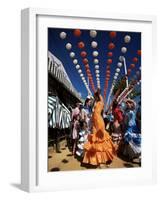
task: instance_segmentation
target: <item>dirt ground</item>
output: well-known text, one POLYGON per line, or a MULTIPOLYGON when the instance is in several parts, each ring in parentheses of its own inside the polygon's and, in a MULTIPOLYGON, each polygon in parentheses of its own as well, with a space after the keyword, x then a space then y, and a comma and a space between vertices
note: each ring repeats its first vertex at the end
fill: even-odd
MULTIPOLYGON (((55 149, 53 147, 49 147, 48 150, 48 171, 52 172, 53 171, 65 171, 80 170, 84 170, 91 169, 91 167, 86 166, 82 166, 81 162, 71 154, 71 153, 66 145, 65 139, 64 141, 62 141, 60 145, 60 149, 61 153, 56 153, 55 149)), ((130 162, 125 159, 122 159, 118 157, 115 157, 113 161, 109 166, 105 165, 100 165, 102 166, 97 167, 97 169, 116 168, 127 168, 136 167, 140 167, 140 162, 139 164, 138 159, 133 160, 133 162, 130 162)))

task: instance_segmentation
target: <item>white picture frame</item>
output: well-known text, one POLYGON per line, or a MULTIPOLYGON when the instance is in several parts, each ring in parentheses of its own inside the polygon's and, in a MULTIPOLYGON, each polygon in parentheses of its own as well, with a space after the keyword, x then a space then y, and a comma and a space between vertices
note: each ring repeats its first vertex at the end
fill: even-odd
POLYGON ((153 87, 148 81, 151 77, 152 72, 150 70, 153 60, 153 69, 155 69, 156 27, 156 16, 132 15, 117 14, 97 12, 57 10, 28 8, 23 10, 21 14, 21 70, 21 133, 22 137, 21 142, 21 188, 26 191, 30 192, 39 191, 54 191, 54 190, 87 188, 106 187, 110 186, 144 184, 152 184, 156 182, 156 157, 155 132, 152 139, 150 135, 152 129, 152 124, 155 123, 153 118, 152 101, 153 97, 149 94, 147 90, 153 87), (145 40, 142 45, 143 50, 145 50, 142 56, 142 74, 143 72, 142 81, 142 111, 143 121, 142 125, 143 129, 143 164, 141 168, 137 169, 118 169, 98 170, 97 173, 93 170, 89 171, 82 171, 60 172, 48 173, 45 166, 47 163, 47 144, 47 135, 42 137, 41 130, 46 130, 47 118, 45 122, 43 121, 47 115, 44 115, 46 103, 45 98, 47 99, 46 86, 47 76, 45 76, 41 66, 46 60, 39 60, 40 54, 42 59, 45 54, 47 57, 47 53, 46 43, 41 42, 45 32, 43 32, 48 26, 52 27, 53 21, 56 26, 63 27, 75 27, 80 26, 86 28, 103 28, 108 21, 110 24, 119 22, 120 30, 123 30, 124 27, 129 27, 128 29, 134 30, 134 25, 136 30, 140 30, 145 35, 145 40), (40 106, 44 106, 43 107, 40 113, 40 106), (42 34, 38 35, 40 29, 42 34), (79 24, 74 24, 75 22, 79 22, 79 24), (41 53, 39 50, 41 47, 41 53))

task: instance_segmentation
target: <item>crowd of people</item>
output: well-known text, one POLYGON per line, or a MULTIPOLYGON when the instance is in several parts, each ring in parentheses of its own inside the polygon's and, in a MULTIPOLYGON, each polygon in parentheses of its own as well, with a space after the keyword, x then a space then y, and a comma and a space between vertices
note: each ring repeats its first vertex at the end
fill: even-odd
POLYGON ((137 103, 133 100, 128 98, 123 100, 120 104, 115 98, 107 111, 104 106, 104 101, 101 95, 101 91, 99 89, 95 92, 94 97, 88 96, 85 101, 84 105, 77 103, 75 108, 72 111, 71 137, 72 139, 72 153, 75 157, 80 159, 82 163, 87 164, 98 166, 101 164, 111 164, 115 156, 122 156, 126 157, 130 162, 135 158, 139 158, 141 163, 141 101, 137 103))

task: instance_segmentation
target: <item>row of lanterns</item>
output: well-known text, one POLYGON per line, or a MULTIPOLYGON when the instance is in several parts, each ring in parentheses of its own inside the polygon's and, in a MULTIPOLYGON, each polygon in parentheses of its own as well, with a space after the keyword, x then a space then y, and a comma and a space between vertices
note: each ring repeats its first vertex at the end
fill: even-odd
MULTIPOLYGON (((94 93, 95 89, 94 82, 92 76, 92 75, 89 64, 87 57, 87 52, 82 49, 85 49, 85 45, 83 41, 79 41, 81 42, 78 42, 77 47, 81 50, 83 51, 80 52, 81 58, 82 56, 82 61, 84 65, 87 76, 91 87, 94 93)), ((75 29, 73 33, 75 37, 80 37, 82 33, 80 29, 75 29)), ((97 32, 95 30, 91 30, 90 33, 90 37, 95 38, 97 36, 97 32)), ((91 47, 93 48, 97 48, 98 45, 96 41, 92 41, 91 43, 91 47)), ((98 53, 99 52, 95 51, 93 52, 93 56, 95 56, 96 57, 98 53)), ((94 64, 98 64, 98 59, 95 58, 94 60, 94 64)))
MULTIPOLYGON (((100 69, 98 56, 99 54, 98 50, 96 48, 98 47, 98 43, 96 41, 92 41, 91 44, 91 46, 93 50, 92 55, 94 59, 93 60, 94 67, 95 69, 95 73, 97 85, 97 88, 100 88, 100 69)), ((91 30, 90 33, 91 38, 95 38, 97 35, 97 31, 93 30, 91 30)))
MULTIPOLYGON (((119 62, 117 63, 117 67, 115 71, 115 73, 113 77, 112 85, 110 90, 107 102, 107 104, 109 104, 110 98, 112 93, 117 80, 121 70, 121 68, 123 65, 124 58, 123 56, 119 56, 119 62)), ((131 39, 132 38, 128 35, 125 35, 124 38, 124 43, 126 44, 130 43, 131 39)), ((123 54, 127 53, 127 47, 123 46, 122 48, 121 46, 121 53, 123 54)))
MULTIPOLYGON (((90 94, 91 95, 92 94, 90 90, 87 82, 85 78, 81 68, 79 64, 78 63, 78 59, 76 59, 76 55, 75 52, 71 51, 69 54, 70 58, 73 60, 73 64, 74 64, 76 69, 80 76, 80 77, 82 80, 89 95, 90 94)), ((70 51, 72 49, 72 45, 69 43, 66 44, 66 49, 70 51)))
MULTIPOLYGON (((138 62, 139 58, 138 60, 138 57, 134 57, 132 60, 132 62, 129 67, 127 73, 127 74, 129 77, 132 71, 135 67, 138 62)), ((141 50, 137 50, 137 55, 140 56, 141 56, 141 50)), ((136 73, 139 74, 139 71, 136 73)))
MULTIPOLYGON (((85 49, 85 45, 83 41, 79 41, 81 42, 78 42, 77 47, 81 50, 80 54, 82 58, 82 61, 85 67, 86 73, 90 83, 90 85, 93 91, 95 91, 94 82, 92 76, 92 75, 87 57, 87 52, 83 50, 85 49)), ((93 40, 92 40, 91 44, 91 48, 93 49, 92 55, 93 57, 93 61, 94 65, 97 84, 97 87, 100 87, 100 70, 99 61, 98 57, 99 53, 97 49, 98 45, 97 41, 93 40)), ((110 78, 110 66, 113 62, 112 58, 113 54, 112 50, 116 47, 113 41, 108 44, 109 53, 108 51, 107 55, 108 57, 107 61, 106 74, 104 90, 104 97, 106 97, 106 94, 108 86, 108 82, 110 78)), ((111 95, 113 90, 113 89, 122 67, 123 63, 123 56, 119 56, 119 61, 117 64, 117 68, 116 68, 110 92, 111 95)), ((76 69, 77 69, 80 76, 84 82, 85 86, 88 86, 87 82, 85 79, 77 59, 75 59, 75 54, 74 52, 70 52, 70 56, 73 60, 73 64, 76 65, 76 69)), ((138 62, 138 58, 134 57, 130 66, 128 70, 127 75, 130 75, 132 69, 135 68, 135 64, 138 62)), ((79 29, 74 29, 73 33, 75 37, 80 37, 82 33, 83 32, 79 29)), ((90 30, 89 34, 91 38, 95 39, 94 38, 98 35, 96 30, 90 30)), ((124 39, 124 43, 127 44, 131 41, 131 37, 129 35, 125 35, 124 39)), ((115 36, 118 34, 114 31, 110 31, 109 36, 112 40, 117 37, 115 36)), ((61 39, 65 39, 68 35, 64 32, 60 32, 60 37, 61 39)), ((66 45, 66 49, 70 51, 72 49, 72 45, 71 43, 67 43, 66 45)), ((121 53, 124 54, 127 52, 127 47, 123 46, 121 49, 121 53)), ((140 56, 141 54, 141 50, 137 50, 137 55, 140 56)), ((137 72, 137 75, 139 75, 139 72, 137 72)), ((88 88, 88 94, 89 92, 89 86, 88 88)))

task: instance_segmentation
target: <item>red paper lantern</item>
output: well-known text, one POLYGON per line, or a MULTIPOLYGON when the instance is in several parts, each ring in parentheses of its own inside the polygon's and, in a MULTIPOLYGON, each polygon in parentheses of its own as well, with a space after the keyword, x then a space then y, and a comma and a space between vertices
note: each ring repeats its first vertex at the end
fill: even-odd
POLYGON ((87 74, 90 73, 90 70, 88 69, 86 70, 87 74))
POLYGON ((115 44, 113 43, 109 43, 108 46, 109 49, 111 50, 115 48, 115 44))
POLYGON ((88 68, 89 70, 89 65, 87 63, 85 66, 86 71, 88 68))
POLYGON ((109 34, 110 38, 115 38, 116 36, 116 32, 115 31, 111 31, 109 34))
POLYGON ((130 64, 130 68, 135 68, 135 64, 131 63, 133 64, 130 64))
POLYGON ((106 69, 109 70, 110 70, 110 65, 107 65, 106 69))
POLYGON ((112 64, 112 59, 108 59, 107 62, 107 64, 112 64))
POLYGON ((106 75, 110 75, 111 74, 110 70, 107 70, 106 73, 106 75))
POLYGON ((88 64, 88 60, 89 59, 85 58, 84 57, 83 62, 85 65, 88 64))
POLYGON ((137 50, 137 53, 140 57, 141 55, 141 50, 137 50))
POLYGON ((131 72, 131 69, 128 69, 127 74, 129 76, 131 72))
POLYGON ((78 48, 82 49, 82 48, 86 47, 85 46, 84 42, 79 42, 78 44, 78 48))
POLYGON ((92 77, 91 71, 89 70, 86 71, 89 77, 92 77))
POLYGON ((92 74, 90 73, 88 73, 88 77, 92 80, 92 74))
POLYGON ((132 61, 135 63, 139 62, 138 61, 138 58, 136 57, 134 57, 132 61))
POLYGON ((88 54, 84 51, 83 51, 80 53, 81 57, 85 58, 87 55, 88 54))
POLYGON ((75 37, 80 37, 81 36, 81 32, 80 29, 75 29, 73 33, 75 37))
POLYGON ((113 53, 112 52, 108 52, 107 55, 108 57, 112 57, 113 55, 113 53))

